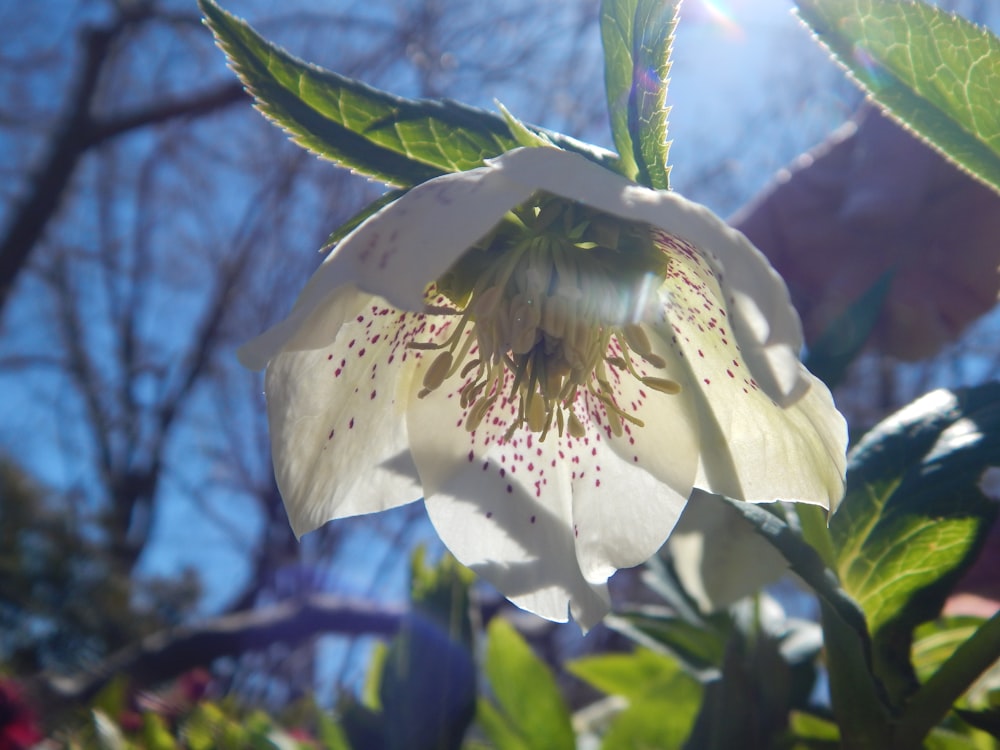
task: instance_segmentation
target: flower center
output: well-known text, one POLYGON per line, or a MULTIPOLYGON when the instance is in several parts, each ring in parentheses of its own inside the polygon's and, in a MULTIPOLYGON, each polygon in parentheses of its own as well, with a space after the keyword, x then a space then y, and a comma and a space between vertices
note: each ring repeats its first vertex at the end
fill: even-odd
POLYGON ((412 343, 413 348, 441 350, 425 373, 420 397, 425 397, 457 373, 464 382, 459 391, 462 407, 468 410, 464 427, 473 432, 498 399, 516 404, 516 412, 504 439, 523 426, 544 438, 552 428, 577 438, 584 436, 584 426, 572 407, 581 391, 603 403, 614 435, 621 435, 625 420, 641 427, 643 422, 617 403, 609 375, 609 367, 635 378, 650 388, 670 395, 681 389, 674 380, 647 375, 636 368, 637 359, 659 370, 667 364, 653 349, 640 322, 663 313, 658 291, 666 270, 667 256, 654 244, 649 227, 626 223, 561 199, 542 197, 537 203, 515 209, 491 233, 470 250, 430 289, 450 299, 456 307, 435 306, 429 311, 460 317, 444 343, 412 343))

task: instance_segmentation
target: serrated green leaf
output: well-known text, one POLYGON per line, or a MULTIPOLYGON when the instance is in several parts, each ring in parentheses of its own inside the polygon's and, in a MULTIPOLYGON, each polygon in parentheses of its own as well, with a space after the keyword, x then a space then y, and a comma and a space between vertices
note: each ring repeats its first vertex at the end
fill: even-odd
POLYGON ((873 98, 960 167, 1000 193, 1000 59, 1000 40, 986 29, 929 4, 912 0, 796 0, 800 16, 814 31, 819 39, 873 98))
POLYGON ((871 672, 872 646, 868 628, 863 611, 841 586, 836 574, 826 564, 815 547, 810 545, 783 520, 760 506, 747 503, 729 501, 787 560, 792 571, 796 572, 815 592, 819 598, 825 646, 829 663, 829 679, 831 700, 843 733, 846 747, 873 748, 884 747, 888 713, 882 700, 880 688, 871 672))
POLYGON ((613 139, 620 158, 619 167, 623 175, 629 179, 636 180, 639 170, 629 122, 629 105, 633 83, 634 67, 632 55, 633 24, 639 0, 604 0, 601 5, 600 23, 604 60, 605 86, 608 109, 613 139))
POLYGON ((669 108, 665 105, 670 66, 670 52, 680 0, 604 0, 601 10, 601 31, 605 60, 605 81, 612 135, 620 156, 619 170, 628 178, 657 189, 669 189, 667 125, 669 108))
POLYGON ((499 101, 495 101, 502 116, 508 127, 511 134, 521 147, 544 147, 552 145, 550 141, 534 131, 527 125, 515 116, 499 101))
POLYGON ((881 423, 862 440, 849 457, 847 496, 830 524, 842 586, 864 609, 872 635, 874 668, 897 706, 917 685, 908 656, 914 628, 937 615, 952 584, 973 559, 997 510, 976 486, 985 467, 1000 460, 1000 386, 992 384, 968 390, 934 392, 881 423))
POLYGON ((863 644, 868 643, 868 630, 863 613, 855 602, 841 586, 834 572, 827 568, 819 554, 781 518, 756 504, 734 501, 726 499, 727 503, 745 517, 760 535, 770 542, 784 557, 789 564, 791 570, 813 589, 823 603, 853 631, 863 644))
POLYGON ((629 109, 630 127, 633 134, 633 142, 639 142, 639 181, 655 189, 669 189, 669 172, 668 157, 670 144, 667 138, 669 108, 666 103, 670 66, 670 53, 680 0, 640 0, 636 16, 635 34, 633 38, 635 69, 633 88, 629 109))
POLYGON ((551 750, 574 750, 575 738, 567 707, 558 689, 553 675, 546 665, 534 655, 530 647, 511 625, 501 618, 494 618, 488 627, 485 666, 486 675, 499 708, 507 722, 530 747, 544 747, 551 750))
MULTIPOLYGON (((503 117, 451 101, 412 100, 396 96, 303 61, 263 38, 242 20, 225 11, 212 0, 198 0, 208 24, 237 75, 254 98, 255 106, 289 134, 296 143, 330 161, 393 186, 406 187, 448 172, 468 170, 519 145, 503 117)), ((560 134, 526 125, 535 134, 561 148, 575 151, 610 168, 616 161, 613 154, 560 134)))

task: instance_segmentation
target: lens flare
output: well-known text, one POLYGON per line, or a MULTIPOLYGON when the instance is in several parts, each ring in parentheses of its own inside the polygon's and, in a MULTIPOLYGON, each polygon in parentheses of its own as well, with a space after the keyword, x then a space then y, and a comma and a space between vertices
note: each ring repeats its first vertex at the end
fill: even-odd
POLYGON ((876 89, 880 89, 891 81, 892 76, 883 68, 867 50, 866 48, 859 44, 855 44, 853 49, 852 54, 855 59, 865 70, 868 75, 869 79, 868 83, 876 89))
POLYGON ((722 0, 700 0, 700 4, 708 20, 716 25, 732 38, 740 39, 745 36, 744 30, 735 19, 735 15, 731 7, 731 3, 727 3, 722 0))

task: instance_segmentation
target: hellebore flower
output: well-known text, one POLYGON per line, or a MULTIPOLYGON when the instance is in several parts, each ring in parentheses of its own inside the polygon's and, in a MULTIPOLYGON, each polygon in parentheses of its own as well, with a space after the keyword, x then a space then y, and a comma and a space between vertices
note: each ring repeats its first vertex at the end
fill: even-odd
POLYGON ((276 476, 295 533, 301 535, 331 519, 386 509, 423 497, 430 519, 449 550, 524 609, 561 622, 570 614, 586 628, 608 611, 607 580, 616 569, 637 565, 655 553, 669 534, 694 487, 748 501, 798 500, 833 508, 843 493, 846 427, 826 388, 798 362, 801 330, 782 281, 752 244, 707 210, 676 195, 638 187, 580 156, 551 148, 517 149, 472 170, 431 179, 371 216, 336 247, 307 284, 288 317, 241 349, 247 367, 267 367, 265 386, 276 476))

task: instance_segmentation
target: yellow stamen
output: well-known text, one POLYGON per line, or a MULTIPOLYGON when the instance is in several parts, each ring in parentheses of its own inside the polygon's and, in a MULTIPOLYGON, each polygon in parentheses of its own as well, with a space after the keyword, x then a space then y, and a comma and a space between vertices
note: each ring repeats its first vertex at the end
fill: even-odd
POLYGON ((670 395, 675 395, 681 392, 681 387, 679 383, 671 380, 657 377, 648 376, 640 378, 641 382, 657 391, 670 395))
POLYGON ((435 359, 424 375, 423 382, 424 387, 431 391, 435 390, 441 385, 452 366, 453 362, 453 354, 449 351, 442 351, 435 359))
POLYGON ((647 298, 648 277, 664 272, 667 262, 652 252, 642 255, 642 232, 560 201, 542 198, 540 203, 515 209, 500 227, 470 250, 464 278, 476 280, 463 287, 463 268, 448 272, 451 292, 445 292, 454 307, 430 306, 426 311, 456 317, 441 341, 408 343, 410 349, 440 351, 425 372, 419 397, 423 398, 457 374, 463 382, 457 388, 461 407, 468 410, 464 426, 469 432, 476 430, 500 397, 510 402, 514 418, 505 417, 507 441, 522 427, 544 439, 551 429, 579 440, 586 434, 585 426, 574 410, 580 393, 601 403, 612 435, 621 437, 626 422, 641 427, 643 422, 617 402, 617 388, 611 384, 629 376, 661 394, 680 393, 680 385, 668 378, 649 375, 639 360, 660 371, 668 364, 653 348, 645 328, 635 321, 637 300, 647 298))

